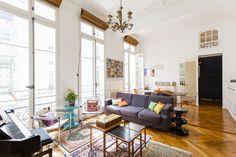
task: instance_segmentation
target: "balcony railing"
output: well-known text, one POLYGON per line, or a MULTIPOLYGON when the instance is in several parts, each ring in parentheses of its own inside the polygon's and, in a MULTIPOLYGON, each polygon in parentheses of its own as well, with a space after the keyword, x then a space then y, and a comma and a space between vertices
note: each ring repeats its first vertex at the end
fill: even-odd
MULTIPOLYGON (((29 114, 30 108, 34 107, 30 104, 29 99, 29 91, 27 90, 20 90, 18 91, 12 91, 0 92, 0 108, 1 110, 10 109, 14 109, 16 115, 26 126, 29 122, 29 114)), ((56 95, 54 94, 55 92, 55 88, 50 88, 52 89, 36 89, 35 92, 35 109, 36 111, 46 107, 49 107, 54 108, 56 104, 56 100, 55 99, 56 95)))

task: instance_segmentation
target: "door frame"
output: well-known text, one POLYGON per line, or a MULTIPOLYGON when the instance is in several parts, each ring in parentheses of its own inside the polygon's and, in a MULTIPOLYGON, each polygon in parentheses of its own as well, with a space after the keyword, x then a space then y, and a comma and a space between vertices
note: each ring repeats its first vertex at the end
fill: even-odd
POLYGON ((224 71, 223 67, 225 66, 223 66, 224 58, 223 60, 224 56, 223 53, 213 53, 209 54, 204 54, 198 55, 197 60, 197 67, 196 65, 197 69, 197 73, 196 77, 197 75, 196 79, 197 83, 196 84, 197 88, 196 86, 197 92, 197 99, 196 97, 197 106, 201 105, 199 103, 199 74, 200 70, 198 62, 199 62, 199 58, 205 58, 209 57, 222 56, 222 108, 224 108, 224 71))

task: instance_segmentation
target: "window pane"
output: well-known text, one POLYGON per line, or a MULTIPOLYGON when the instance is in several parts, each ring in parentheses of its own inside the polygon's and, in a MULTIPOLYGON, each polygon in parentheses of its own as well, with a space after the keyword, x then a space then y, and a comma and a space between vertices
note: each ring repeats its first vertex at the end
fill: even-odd
POLYGON ((95 30, 95 37, 99 39, 104 40, 104 32, 100 30, 96 29, 95 30))
POLYGON ((36 110, 38 110, 45 107, 51 107, 54 103, 55 105, 56 97, 56 91, 55 93, 56 85, 56 62, 55 57, 56 59, 56 55, 55 53, 40 51, 36 51, 35 54, 35 98, 36 110))
POLYGON ((89 25, 83 22, 81 22, 81 30, 82 32, 92 36, 93 35, 92 26, 89 25))
POLYGON ((104 100, 104 61, 97 61, 96 64, 96 75, 97 91, 97 99, 101 100, 102 103, 104 100))
POLYGON ((127 64, 128 64, 129 60, 127 51, 126 53, 125 51, 125 59, 124 63, 127 64))
POLYGON ((129 62, 128 54, 126 51, 124 55, 125 55, 124 66, 124 68, 125 72, 124 70, 125 78, 125 92, 130 92, 128 91, 129 85, 129 68, 128 70, 129 66, 128 64, 129 62))
POLYGON ((130 50, 131 52, 135 52, 135 47, 130 45, 130 50))
POLYGON ((104 45, 99 43, 96 43, 96 59, 100 60, 104 60, 104 45))
POLYGON ((82 57, 91 58, 93 57, 93 41, 86 39, 82 38, 81 49, 81 55, 82 57))
POLYGON ((81 91, 82 90, 81 94, 82 102, 86 102, 87 99, 89 99, 93 98, 94 85, 93 82, 93 61, 92 59, 82 58, 81 69, 81 75, 82 79, 81 84, 82 82, 82 87, 81 91))
POLYGON ((37 1, 35 1, 35 14, 48 19, 54 21, 55 21, 56 17, 56 10, 53 8, 44 3, 37 1))
POLYGON ((128 79, 129 75, 128 68, 128 64, 125 64, 125 91, 128 92, 128 88, 129 80, 128 79))
POLYGON ((35 49, 39 50, 43 50, 47 51, 56 52, 56 33, 55 29, 41 24, 36 23, 35 26, 35 49))
POLYGON ((28 0, 0 0, 2 2, 4 2, 14 6, 15 7, 17 7, 24 10, 28 10, 28 0))
POLYGON ((144 77, 143 72, 143 56, 141 55, 137 55, 136 58, 136 81, 137 89, 142 89, 143 87, 143 75, 144 77))
POLYGON ((15 109, 15 114, 21 119, 19 120, 23 120, 26 125, 29 119, 29 92, 27 88, 26 87, 29 83, 29 71, 28 67, 29 67, 28 61, 29 57, 29 49, 27 48, 23 48, 19 47, 0 44, 0 104, 0 108, 4 110, 7 109, 15 109))
POLYGON ((24 19, 8 13, 1 11, 0 12, 0 41, 1 43, 5 43, 17 45, 25 47, 29 47, 28 30, 29 29, 28 24, 28 20, 24 19))
POLYGON ((27 125, 29 118, 29 91, 26 87, 29 83, 29 39, 28 28, 29 30, 28 20, 24 19, 8 13, 0 11, 0 105, 2 110, 9 109, 15 109, 15 114, 27 125))
POLYGON ((129 49, 129 44, 125 43, 124 42, 124 47, 125 51, 127 49, 129 49))
POLYGON ((136 70, 135 55, 134 54, 130 54, 130 74, 129 72, 130 76, 130 89, 131 91, 136 88, 136 70))

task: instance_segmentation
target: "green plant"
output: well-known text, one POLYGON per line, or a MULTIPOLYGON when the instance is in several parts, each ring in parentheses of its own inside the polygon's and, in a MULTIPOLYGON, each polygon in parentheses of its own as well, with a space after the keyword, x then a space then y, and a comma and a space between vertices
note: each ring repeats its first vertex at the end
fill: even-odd
POLYGON ((75 101, 78 97, 78 95, 76 95, 75 91, 72 89, 68 89, 67 94, 65 98, 65 101, 68 101, 71 105, 71 103, 75 103, 75 101))

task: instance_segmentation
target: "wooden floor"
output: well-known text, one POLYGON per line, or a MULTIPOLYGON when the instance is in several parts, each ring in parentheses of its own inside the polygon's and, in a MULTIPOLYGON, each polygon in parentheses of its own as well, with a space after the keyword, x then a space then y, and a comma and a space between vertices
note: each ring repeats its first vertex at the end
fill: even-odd
POLYGON ((185 117, 188 121, 189 124, 202 127, 220 131, 232 133, 236 134, 236 123, 228 111, 229 110, 223 109, 220 103, 220 102, 205 101, 201 101, 199 107, 195 106, 185 105, 184 106, 186 109, 187 107, 189 112, 185 115, 185 117))
MULTIPOLYGON (((149 128, 147 130, 147 134, 151 135, 153 137, 152 140, 167 144, 182 149, 192 152, 193 156, 194 157, 236 157, 236 135, 234 134, 214 130, 200 127, 191 125, 186 125, 183 127, 189 130, 189 136, 183 137, 175 135, 169 132, 168 133, 149 128)), ((227 118, 226 121, 221 119, 222 118, 215 118, 214 123, 220 126, 225 127, 223 126, 228 127, 227 118)), ((216 110, 212 111, 211 110, 207 113, 213 113, 217 116, 221 114, 222 114, 227 117, 228 113, 223 111, 216 108, 216 110)), ((54 150, 54 154, 53 156, 63 157, 63 153, 59 148, 55 147, 54 150)), ((199 123, 204 124, 206 124, 202 122, 206 122, 208 121, 203 119, 205 118, 201 116, 198 117, 201 117, 195 120, 200 122, 199 123)), ((200 109, 199 110, 199 115, 203 112, 205 112, 200 109)), ((206 114, 207 120, 209 115, 206 114)))

